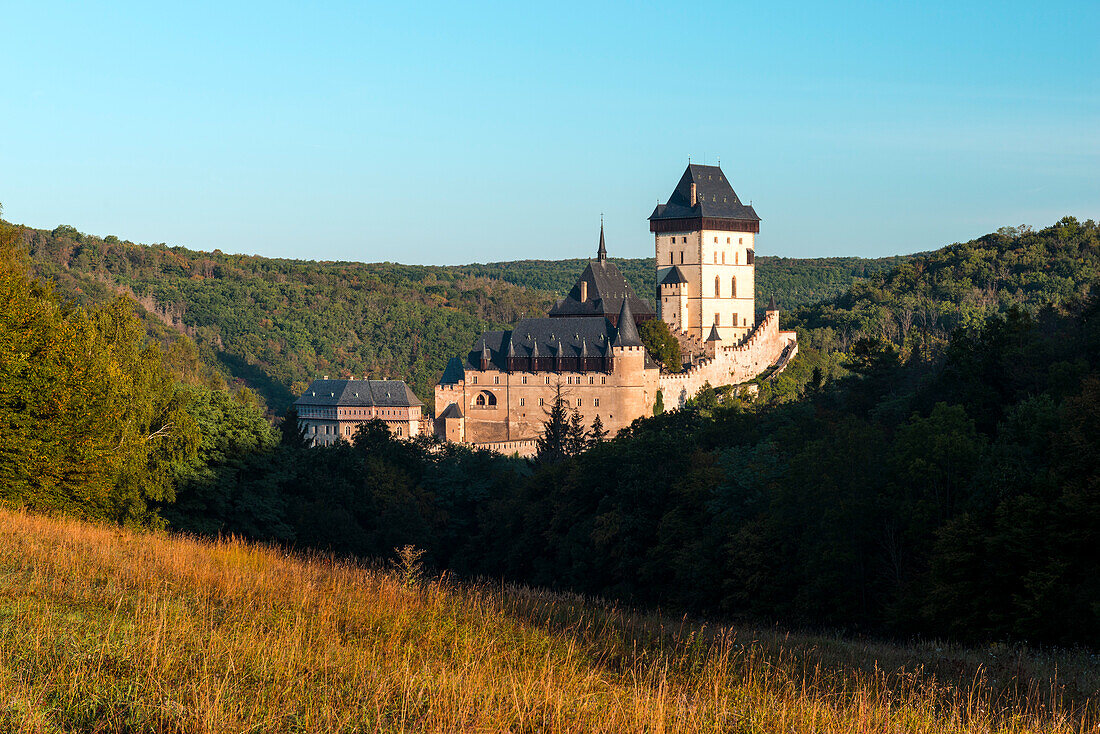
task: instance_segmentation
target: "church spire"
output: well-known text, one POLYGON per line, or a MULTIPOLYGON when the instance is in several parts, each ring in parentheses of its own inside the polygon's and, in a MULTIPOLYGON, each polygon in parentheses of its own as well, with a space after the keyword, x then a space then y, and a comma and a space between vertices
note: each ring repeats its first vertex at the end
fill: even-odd
POLYGON ((601 215, 601 222, 600 237, 597 258, 598 262, 606 262, 607 258, 607 253, 605 243, 603 219, 601 215))

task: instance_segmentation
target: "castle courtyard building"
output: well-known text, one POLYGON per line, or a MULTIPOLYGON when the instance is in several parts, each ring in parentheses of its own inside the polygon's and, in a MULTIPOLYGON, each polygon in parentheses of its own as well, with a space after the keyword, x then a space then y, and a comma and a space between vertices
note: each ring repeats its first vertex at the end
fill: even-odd
POLYGON ((298 412, 299 426, 305 431, 305 438, 310 446, 329 445, 340 440, 349 441, 360 424, 376 419, 383 421, 392 434, 399 438, 412 438, 419 434, 423 404, 402 380, 378 380, 330 379, 326 377, 313 381, 293 405, 298 412))

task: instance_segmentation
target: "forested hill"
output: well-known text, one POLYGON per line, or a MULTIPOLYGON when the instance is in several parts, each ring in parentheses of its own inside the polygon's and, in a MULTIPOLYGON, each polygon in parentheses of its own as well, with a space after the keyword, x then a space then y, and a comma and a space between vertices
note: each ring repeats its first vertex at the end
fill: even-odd
MULTIPOLYGON (((105 303, 120 292, 131 296, 146 308, 141 315, 148 331, 165 344, 181 331, 193 338, 204 361, 229 379, 244 383, 260 394, 274 413, 281 413, 312 378, 319 375, 388 377, 406 380, 423 400, 430 404, 434 385, 450 357, 467 351, 482 330, 507 326, 524 315, 543 314, 573 283, 585 265, 585 260, 531 261, 450 267, 411 266, 389 263, 314 262, 203 252, 162 245, 139 245, 111 236, 103 238, 81 233, 68 225, 51 230, 21 229, 38 277, 53 280, 60 296, 81 303, 105 303)), ((763 304, 773 295, 786 308, 835 296, 856 281, 906 258, 800 260, 758 257, 757 296, 763 304)), ((614 260, 639 293, 648 298, 653 294, 653 259, 614 260)))
MULTIPOLYGON (((916 256, 908 255, 870 259, 853 257, 814 258, 800 259, 761 255, 756 258, 756 298, 758 307, 763 308, 773 295, 785 310, 829 300, 847 291, 855 280, 885 272, 916 256)), ((570 289, 587 263, 583 258, 562 260, 525 260, 458 266, 458 270, 469 276, 494 278, 526 287, 562 294, 570 289)), ((611 258, 637 292, 651 301, 654 296, 654 258, 628 259, 611 258)))

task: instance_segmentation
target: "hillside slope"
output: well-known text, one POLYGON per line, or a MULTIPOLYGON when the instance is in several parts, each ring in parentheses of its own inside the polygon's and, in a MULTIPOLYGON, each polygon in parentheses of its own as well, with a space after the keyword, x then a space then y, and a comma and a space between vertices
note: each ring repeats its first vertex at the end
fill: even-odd
MULTIPOLYGON (((61 225, 51 231, 24 228, 23 235, 40 277, 54 280, 61 294, 78 302, 104 302, 117 293, 125 293, 144 306, 143 318, 151 335, 165 343, 180 331, 194 339, 204 359, 229 379, 241 381, 260 393, 274 412, 281 413, 308 381, 319 375, 392 377, 407 380, 421 399, 430 403, 434 385, 449 358, 467 350, 482 330, 508 325, 524 315, 544 314, 557 297, 569 289, 585 265, 583 260, 531 261, 450 267, 407 266, 390 263, 319 263, 201 252, 175 247, 137 245, 112 236, 98 238, 61 225)), ((758 295, 763 304, 773 294, 785 308, 836 295, 857 279, 878 271, 899 259, 840 258, 805 261, 759 258, 758 295)), ((643 298, 653 297, 653 259, 614 260, 643 298)))
POLYGON ((233 541, 201 542, 163 534, 144 534, 0 511, 0 723, 6 731, 185 732, 493 731, 954 732, 1080 732, 1096 724, 1096 706, 1084 704, 1082 693, 1100 685, 1096 669, 1084 654, 1052 656, 1001 647, 980 651, 929 644, 907 647, 700 625, 684 620, 639 617, 573 598, 513 587, 472 588, 419 580, 413 566, 389 574, 319 557, 300 559, 274 549, 233 541))

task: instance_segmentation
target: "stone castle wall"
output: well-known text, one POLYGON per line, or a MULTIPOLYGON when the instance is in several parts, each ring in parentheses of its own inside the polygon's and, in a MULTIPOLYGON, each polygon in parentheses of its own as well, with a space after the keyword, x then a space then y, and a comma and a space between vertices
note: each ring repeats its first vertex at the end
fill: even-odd
POLYGON ((435 414, 440 417, 452 403, 460 409, 462 418, 437 420, 437 435, 474 444, 505 444, 518 441, 530 441, 541 435, 548 412, 559 390, 571 410, 575 409, 580 414, 586 428, 599 416, 604 428, 614 434, 640 416, 651 414, 658 387, 658 370, 645 368, 644 347, 614 347, 614 367, 611 372, 508 372, 495 369, 480 370, 466 369, 463 381, 437 385, 435 393, 435 414))
POLYGON ((763 319, 743 342, 724 347, 720 341, 713 357, 704 358, 682 373, 668 373, 660 375, 660 385, 665 406, 670 409, 680 407, 688 398, 692 397, 707 383, 714 387, 737 384, 751 380, 772 366, 782 369, 797 350, 796 332, 779 331, 779 311, 768 311, 763 319))

